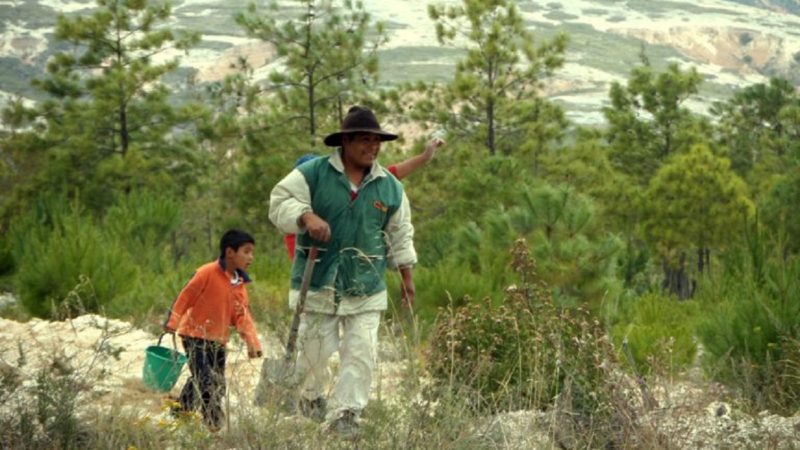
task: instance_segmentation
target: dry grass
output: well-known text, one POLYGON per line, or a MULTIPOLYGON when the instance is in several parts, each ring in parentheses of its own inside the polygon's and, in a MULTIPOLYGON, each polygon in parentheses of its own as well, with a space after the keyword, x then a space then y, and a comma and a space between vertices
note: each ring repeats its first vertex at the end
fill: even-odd
MULTIPOLYGON (((792 449, 800 431, 800 417, 784 418, 765 413, 753 417, 737 410, 736 403, 726 403, 726 390, 705 380, 697 366, 677 376, 652 376, 643 380, 644 388, 619 366, 603 367, 601 382, 595 386, 596 405, 592 411, 577 411, 574 405, 579 385, 567 383, 554 399, 526 408, 508 411, 500 400, 486 408, 480 392, 456 380, 436 384, 428 371, 431 366, 427 343, 412 332, 414 322, 387 322, 381 331, 381 346, 372 399, 363 415, 361 435, 350 440, 329 433, 324 425, 282 410, 283 397, 276 392, 262 409, 252 405, 252 395, 260 368, 260 360, 249 360, 239 342, 231 342, 227 369, 226 426, 218 433, 210 433, 196 416, 170 417, 166 394, 153 392, 143 386, 138 371, 118 370, 114 367, 141 366, 136 356, 153 337, 134 329, 120 335, 121 323, 91 326, 91 320, 77 319, 71 322, 3 322, 3 328, 30 340, 19 346, 4 338, 0 354, 0 425, 3 430, 0 447, 7 449, 96 448, 100 449, 215 448, 259 449, 351 448, 374 449, 547 449, 608 447, 629 449, 752 448, 792 449), (35 331, 59 330, 60 340, 36 339, 35 331), (87 370, 86 360, 107 366, 110 370, 87 370), (88 353, 73 352, 76 343, 91 349, 88 353), (127 338, 131 348, 119 351, 118 344, 127 338), (54 353, 47 344, 61 346, 62 353, 54 353), (646 403, 644 391, 654 398, 646 403)), ((276 338, 267 347, 276 354, 281 347, 276 338)), ((608 339, 598 335, 597 349, 608 345, 608 339)), ((186 373, 171 393, 176 394, 186 373)), ((541 375, 554 378, 558 373, 541 375)), ((652 372, 670 374, 668 370, 652 372)))

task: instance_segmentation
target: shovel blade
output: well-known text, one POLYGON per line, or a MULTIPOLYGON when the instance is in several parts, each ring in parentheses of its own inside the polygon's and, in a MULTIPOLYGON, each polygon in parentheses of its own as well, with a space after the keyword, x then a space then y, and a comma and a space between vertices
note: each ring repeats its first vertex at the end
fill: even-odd
POLYGON ((293 361, 282 358, 280 359, 266 359, 262 366, 262 377, 266 376, 268 383, 286 388, 292 388, 296 386, 295 365, 293 361))
POLYGON ((259 381, 255 393, 254 404, 257 406, 264 406, 270 398, 277 399, 281 402, 290 397, 292 391, 298 386, 295 370, 295 365, 293 361, 285 358, 276 359, 268 358, 263 361, 259 381))

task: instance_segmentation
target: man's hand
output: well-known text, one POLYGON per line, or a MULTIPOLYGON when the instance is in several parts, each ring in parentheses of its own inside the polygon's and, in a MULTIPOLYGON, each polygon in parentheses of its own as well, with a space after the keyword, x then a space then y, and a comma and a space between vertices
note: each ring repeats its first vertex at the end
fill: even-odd
POLYGON ((177 331, 171 328, 166 325, 163 325, 162 329, 165 334, 173 334, 177 331))
POLYGON ((306 212, 299 218, 299 224, 307 229, 310 236, 314 239, 323 242, 328 242, 331 237, 331 230, 329 224, 324 220, 312 212, 306 212))
POLYGON ((260 358, 264 355, 263 354, 261 350, 248 349, 248 357, 252 359, 253 358, 260 358))
POLYGON ((400 268, 402 280, 401 290, 402 290, 401 298, 403 307, 410 308, 413 306, 415 298, 415 286, 413 280, 412 271, 411 267, 400 268))

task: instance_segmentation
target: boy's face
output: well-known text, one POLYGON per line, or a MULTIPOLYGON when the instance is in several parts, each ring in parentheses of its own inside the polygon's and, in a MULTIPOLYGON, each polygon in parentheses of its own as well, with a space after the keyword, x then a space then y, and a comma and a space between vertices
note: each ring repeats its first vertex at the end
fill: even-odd
POLYGON ((246 270, 252 262, 254 257, 254 245, 251 243, 245 243, 236 250, 230 247, 226 248, 226 263, 233 269, 246 270))

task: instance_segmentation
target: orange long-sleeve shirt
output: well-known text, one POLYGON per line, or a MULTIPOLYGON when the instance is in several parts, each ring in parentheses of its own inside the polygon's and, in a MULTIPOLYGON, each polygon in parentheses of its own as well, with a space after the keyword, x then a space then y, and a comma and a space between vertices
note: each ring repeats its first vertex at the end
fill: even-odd
POLYGON ((242 281, 235 285, 231 285, 231 280, 218 260, 201 266, 180 293, 170 311, 166 324, 168 328, 176 330, 179 335, 210 340, 224 344, 228 342, 230 335, 230 327, 235 327, 246 343, 251 351, 260 351, 261 347, 253 320, 249 310, 249 299, 245 284, 249 282, 246 273, 239 271, 242 281))

